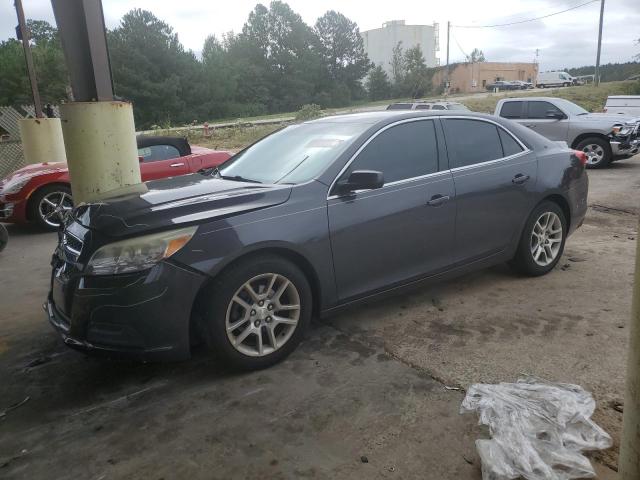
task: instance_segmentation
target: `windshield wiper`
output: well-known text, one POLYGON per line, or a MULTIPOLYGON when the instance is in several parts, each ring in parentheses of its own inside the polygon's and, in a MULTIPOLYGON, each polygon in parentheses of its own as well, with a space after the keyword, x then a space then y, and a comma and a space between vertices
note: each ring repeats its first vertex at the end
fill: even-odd
POLYGON ((219 168, 215 167, 206 167, 208 168, 203 168, 197 171, 197 173, 198 173, 205 176, 212 176, 216 178, 220 178, 219 168))
POLYGON ((226 180, 238 181, 252 183, 257 183, 259 184, 263 182, 261 182, 257 180, 251 179, 246 178, 240 175, 228 176, 220 175, 218 172, 218 178, 220 178, 226 180))

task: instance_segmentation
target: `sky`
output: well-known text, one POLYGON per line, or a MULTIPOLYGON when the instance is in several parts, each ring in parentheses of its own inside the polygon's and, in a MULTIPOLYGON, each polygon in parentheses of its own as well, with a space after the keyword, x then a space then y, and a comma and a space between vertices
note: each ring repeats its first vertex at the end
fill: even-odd
MULTIPOLYGON (((436 21, 440 26, 440 63, 445 65, 447 20, 452 22, 450 54, 450 62, 463 61, 465 55, 475 48, 483 50, 487 61, 534 61, 536 48, 541 71, 595 64, 600 3, 595 2, 569 12, 536 21, 500 28, 460 28, 465 25, 482 25, 506 23, 543 16, 581 4, 589 0, 465 0, 396 0, 381 2, 366 0, 287 0, 288 4, 311 26, 326 11, 332 9, 340 12, 358 24, 361 31, 378 28, 386 21, 400 19, 409 24, 432 24, 436 21)), ((121 0, 102 0, 107 28, 117 27, 123 14, 134 8, 147 9, 173 27, 185 47, 199 53, 205 38, 211 33, 220 37, 227 31, 240 32, 250 12, 256 5, 256 0, 121 0)), ((631 61, 640 51, 640 46, 634 42, 640 38, 640 0, 606 0, 605 9, 601 63, 631 61)), ((17 22, 12 0, 0 0, 0 41, 14 36, 17 22)), ((50 0, 22 0, 27 18, 40 19, 55 23, 50 0)))

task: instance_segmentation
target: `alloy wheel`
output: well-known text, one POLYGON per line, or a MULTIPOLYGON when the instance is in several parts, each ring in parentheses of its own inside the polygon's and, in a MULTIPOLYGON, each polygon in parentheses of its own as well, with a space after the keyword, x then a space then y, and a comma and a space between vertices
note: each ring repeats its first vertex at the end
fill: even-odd
POLYGON ((563 228, 562 223, 559 217, 556 213, 547 211, 541 214, 535 223, 531 233, 530 244, 530 249, 534 262, 541 266, 547 266, 553 262, 557 257, 561 247, 563 238, 563 228))
POLYGON ((295 285, 283 275, 274 273, 265 273, 254 277, 247 281, 236 291, 227 308, 225 325, 228 339, 233 347, 238 351, 248 356, 259 357, 269 355, 284 346, 290 339, 297 327, 301 312, 300 295, 295 285))
POLYGON ((589 144, 584 146, 582 150, 586 154, 587 158, 587 164, 592 165, 596 165, 600 163, 604 159, 605 153, 604 149, 601 145, 595 144, 589 144))
POLYGON ((65 192, 58 191, 49 193, 42 198, 38 206, 38 212, 43 222, 52 227, 57 228, 64 220, 67 213, 73 209, 73 201, 71 195, 65 192))

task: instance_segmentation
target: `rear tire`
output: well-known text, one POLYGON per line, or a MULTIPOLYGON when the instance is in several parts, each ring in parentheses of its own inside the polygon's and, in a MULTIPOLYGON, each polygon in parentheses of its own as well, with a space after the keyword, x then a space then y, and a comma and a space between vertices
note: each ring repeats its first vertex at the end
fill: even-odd
POLYGON ((54 231, 58 229, 62 222, 65 214, 73 208, 73 200, 71 194, 71 190, 67 185, 59 184, 45 186, 39 189, 32 195, 28 205, 28 216, 32 220, 41 228, 45 230, 54 231))
POLYGON ((612 160, 613 154, 612 156, 611 146, 608 141, 598 137, 590 137, 581 141, 576 145, 576 149, 585 152, 587 156, 587 162, 586 167, 595 169, 608 167, 612 160))
POLYGON ((529 276, 541 276, 552 270, 561 258, 564 248, 567 232, 567 223, 563 210, 554 202, 547 200, 539 204, 531 213, 526 223, 515 255, 510 264, 516 271, 529 276))
POLYGON ((239 370, 255 370, 265 368, 284 360, 298 346, 311 320, 313 299, 310 285, 304 273, 291 261, 273 254, 267 254, 242 260, 222 273, 210 286, 204 296, 205 300, 202 311, 202 325, 208 347, 227 364, 239 370))

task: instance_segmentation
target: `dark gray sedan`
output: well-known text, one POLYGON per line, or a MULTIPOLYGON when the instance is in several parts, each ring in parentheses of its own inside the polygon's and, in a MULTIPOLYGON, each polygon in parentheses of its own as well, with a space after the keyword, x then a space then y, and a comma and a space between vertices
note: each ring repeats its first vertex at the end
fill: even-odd
POLYGON ((85 351, 128 355, 143 359, 179 359, 187 357, 194 343, 204 342, 226 361, 240 368, 261 368, 283 359, 297 347, 312 316, 326 314, 336 309, 418 281, 437 280, 507 261, 523 274, 538 276, 549 272, 559 261, 567 236, 580 226, 585 214, 588 185, 584 154, 568 149, 508 120, 469 112, 370 112, 332 117, 286 127, 238 153, 217 170, 151 182, 101 203, 80 205, 67 222, 54 256, 51 290, 46 304, 47 316, 69 346, 85 351))

